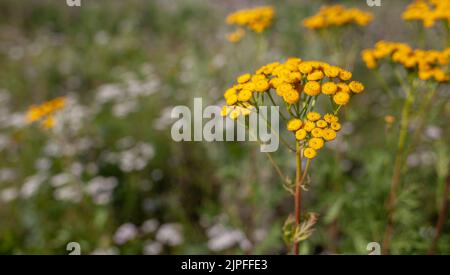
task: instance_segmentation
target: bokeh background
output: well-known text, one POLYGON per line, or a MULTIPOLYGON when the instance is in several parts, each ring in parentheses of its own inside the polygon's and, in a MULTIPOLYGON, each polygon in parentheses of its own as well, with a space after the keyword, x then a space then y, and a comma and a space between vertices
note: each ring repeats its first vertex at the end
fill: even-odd
MULTIPOLYGON (((236 76, 273 61, 282 61, 291 56, 322 60, 352 70, 355 77, 366 85, 365 93, 354 98, 345 110, 345 121, 339 145, 322 150, 312 166, 308 192, 304 192, 304 209, 320 214, 314 233, 307 241, 301 243, 301 254, 341 253, 368 254, 366 247, 369 242, 381 242, 386 224, 386 203, 395 154, 398 120, 391 124, 385 122, 387 114, 398 119, 402 101, 389 98, 386 90, 396 91, 401 88, 388 69, 377 75, 367 69, 360 58, 360 51, 383 39, 409 43, 414 47, 443 49, 446 37, 441 27, 425 30, 418 24, 403 22, 400 15, 410 1, 382 1, 382 6, 369 8, 364 1, 342 1, 150 0, 84 0, 81 7, 68 7, 63 0, 1 0, 0 5, 0 254, 67 254, 66 243, 79 242, 82 254, 289 254, 283 239, 282 225, 293 209, 293 199, 285 189, 272 166, 257 144, 248 142, 174 142, 170 135, 172 106, 181 105, 192 106, 194 97, 202 97, 205 104, 221 105, 223 91, 233 83, 236 76), (305 29, 300 22, 328 3, 338 3, 373 12, 376 19, 366 27, 316 32, 305 29), (249 33, 238 43, 227 42, 226 34, 234 29, 225 23, 226 14, 236 10, 260 5, 273 5, 276 10, 275 24, 260 35, 249 33), (44 130, 35 125, 27 125, 24 119, 28 107, 59 96, 66 96, 67 104, 53 129, 44 130)), ((426 254, 432 242, 450 160, 448 86, 442 86, 428 113, 428 122, 420 143, 409 152, 401 185, 392 250, 394 254, 426 254)), ((294 176, 295 160, 286 150, 281 149, 272 156, 288 175, 294 176)), ((447 217, 435 250, 437 254, 450 254, 450 224, 447 217)))

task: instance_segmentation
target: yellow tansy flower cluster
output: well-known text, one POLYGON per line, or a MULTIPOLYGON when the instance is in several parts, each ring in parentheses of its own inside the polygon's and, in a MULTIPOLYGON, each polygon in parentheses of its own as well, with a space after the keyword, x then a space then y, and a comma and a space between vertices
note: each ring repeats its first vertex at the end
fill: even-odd
POLYGON ((303 21, 303 25, 307 28, 312 29, 317 29, 326 28, 332 26, 342 26, 348 24, 357 24, 361 26, 364 26, 370 23, 373 19, 372 13, 363 11, 359 9, 355 8, 350 8, 348 9, 341 5, 333 5, 331 6, 327 6, 321 7, 318 13, 312 16, 307 18, 303 21))
POLYGON ((341 128, 338 117, 332 114, 326 114, 322 117, 318 112, 308 112, 306 115, 306 119, 302 120, 295 118, 291 119, 287 124, 287 129, 295 134, 296 139, 303 144, 305 148, 303 152, 305 157, 311 159, 315 157, 318 150, 322 148, 327 141, 331 141, 335 139, 338 132, 341 128))
MULTIPOLYGON (((241 106, 246 108, 243 104, 255 105, 254 97, 255 93, 264 93, 273 88, 278 96, 282 97, 284 101, 289 105, 297 104, 302 94, 313 97, 322 94, 328 96, 338 105, 344 105, 348 103, 352 93, 361 93, 364 89, 363 84, 357 81, 351 81, 352 73, 341 68, 323 62, 315 61, 303 61, 299 58, 290 58, 284 63, 274 62, 261 67, 253 74, 244 74, 238 77, 235 85, 227 90, 224 94, 227 106, 241 106)), ((223 114, 229 114, 225 110, 223 114)))
POLYGON ((450 47, 442 51, 432 50, 412 49, 408 44, 383 41, 379 41, 373 49, 367 49, 362 52, 362 57, 368 68, 370 69, 377 68, 379 59, 388 58, 393 62, 403 65, 406 69, 413 70, 417 70, 418 76, 420 79, 425 80, 434 79, 439 82, 445 82, 450 80, 450 76, 446 68, 448 66, 450 54, 450 47))
POLYGON ((275 9, 271 6, 261 6, 255 8, 240 10, 231 14, 227 16, 226 20, 227 24, 239 26, 239 28, 232 32, 227 35, 227 40, 234 43, 241 40, 245 35, 245 31, 244 27, 246 27, 252 31, 260 33, 272 25, 273 19, 275 15, 275 9))
POLYGON ((254 8, 241 10, 233 13, 227 16, 226 20, 227 24, 231 25, 235 25, 243 27, 247 27, 251 30, 259 33, 263 31, 271 25, 275 14, 275 9, 271 6, 262 6, 260 7, 256 7, 254 8))
POLYGON ((243 28, 239 28, 234 31, 230 33, 227 34, 227 40, 230 42, 235 43, 240 41, 245 35, 245 30, 243 28))
POLYGON ((30 124, 34 122, 39 121, 42 128, 47 129, 51 128, 55 125, 54 113, 59 110, 64 108, 66 104, 66 99, 63 97, 59 97, 52 100, 43 103, 39 105, 34 105, 29 108, 26 114, 26 121, 30 124))
POLYGON ((418 20, 423 22, 424 27, 428 28, 433 27, 436 21, 442 20, 447 21, 447 24, 450 24, 450 0, 416 0, 406 8, 402 15, 403 20, 408 21, 414 21, 418 20))

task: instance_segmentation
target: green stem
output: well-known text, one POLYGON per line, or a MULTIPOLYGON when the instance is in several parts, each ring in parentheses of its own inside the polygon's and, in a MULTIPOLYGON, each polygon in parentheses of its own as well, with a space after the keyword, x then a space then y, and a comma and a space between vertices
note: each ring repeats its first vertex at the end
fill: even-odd
POLYGON ((385 254, 389 253, 391 240, 393 234, 394 224, 394 216, 396 205, 398 188, 400 183, 402 166, 403 166, 404 151, 408 129, 410 116, 410 112, 414 99, 415 86, 413 82, 411 89, 405 89, 406 97, 402 108, 400 129, 396 154, 395 160, 388 201, 387 206, 387 225, 385 231, 383 240, 382 253, 385 254))

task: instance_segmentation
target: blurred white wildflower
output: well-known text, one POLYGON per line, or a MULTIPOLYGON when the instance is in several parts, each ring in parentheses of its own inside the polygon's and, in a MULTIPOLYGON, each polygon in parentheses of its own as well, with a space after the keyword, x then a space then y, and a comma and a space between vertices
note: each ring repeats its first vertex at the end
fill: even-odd
POLYGON ((80 202, 82 198, 82 193, 79 187, 72 185, 68 185, 70 186, 65 186, 55 189, 53 195, 56 200, 65 201, 76 203, 80 202))
POLYGON ((28 198, 34 195, 41 185, 47 178, 48 177, 44 174, 36 174, 27 178, 26 178, 25 182, 22 186, 20 193, 22 198, 28 198))
POLYGON ((262 241, 266 238, 268 233, 267 234, 267 230, 262 228, 260 228, 256 229, 253 233, 253 239, 257 241, 258 242, 262 241))
POLYGON ((145 243, 144 242, 143 254, 148 255, 156 255, 161 253, 163 249, 163 245, 161 243, 154 241, 149 241, 145 243))
POLYGON ((38 170, 43 171, 47 171, 51 166, 51 161, 47 158, 43 157, 38 159, 35 161, 35 168, 38 170))
POLYGON ((0 194, 0 200, 6 203, 10 202, 14 200, 18 197, 19 193, 17 189, 18 188, 12 187, 9 188, 3 189, 0 194))
POLYGON ((69 169, 72 175, 76 176, 76 177, 80 178, 83 172, 83 165, 79 162, 75 162, 71 164, 69 169))
POLYGON ((0 171, 0 182, 6 182, 14 180, 16 177, 17 176, 15 170, 11 168, 1 168, 0 171))
POLYGON ((437 140, 441 138, 442 136, 442 129, 438 127, 434 126, 428 126, 425 131, 425 133, 426 137, 432 140, 437 140))
POLYGON ((55 187, 60 187, 70 182, 71 180, 71 175, 70 175, 67 173, 60 173, 51 177, 50 182, 51 186, 55 187))
POLYGON ((249 249, 251 246, 251 244, 246 238, 242 231, 235 229, 229 229, 225 228, 222 224, 216 224, 210 228, 207 232, 209 239, 208 244, 208 248, 213 251, 220 251, 225 250, 231 248, 236 245, 240 245, 242 249, 249 249))
POLYGON ((117 158, 119 165, 120 169, 125 172, 138 171, 142 170, 154 156, 154 150, 153 146, 147 143, 140 142, 131 148, 118 153, 117 158))
POLYGON ((161 112, 160 116, 154 121, 153 125, 156 130, 160 130, 161 131, 167 128, 173 124, 174 119, 171 118, 171 114, 173 107, 171 106, 167 107, 165 107, 161 112))
POLYGON ((90 253, 92 254, 90 255, 117 255, 119 254, 119 250, 117 248, 113 247, 109 248, 100 248, 96 249, 90 253))
POLYGON ((137 102, 134 100, 128 100, 128 101, 116 103, 113 107, 112 111, 114 116, 118 117, 119 118, 123 118, 127 116, 127 115, 136 111, 138 106, 137 102))
POLYGON ((181 233, 181 226, 180 224, 172 223, 166 223, 168 224, 163 224, 159 229, 156 234, 156 239, 160 242, 166 244, 170 246, 176 246, 182 244, 184 241, 183 237, 181 233))
POLYGON ((125 223, 120 226, 116 231, 113 237, 114 242, 119 245, 125 244, 127 242, 134 239, 137 235, 138 231, 135 225, 131 223, 125 223))
POLYGON ((111 177, 107 177, 97 176, 88 182, 87 187, 86 185, 85 191, 92 196, 93 200, 96 204, 104 204, 109 203, 112 197, 113 191, 118 184, 117 178, 111 177))
POLYGON ((6 148, 7 148, 10 142, 9 136, 0 134, 0 151, 1 151, 6 148))
POLYGON ((100 31, 96 33, 94 39, 95 43, 101 45, 106 45, 109 41, 110 39, 108 33, 104 31, 100 31))
POLYGON ((101 104, 104 104, 115 100, 115 99, 120 97, 122 92, 120 87, 118 86, 120 85, 112 84, 106 84, 104 85, 99 87, 99 88, 96 94, 96 101, 101 104))
POLYGON ((150 219, 145 221, 144 222, 141 226, 141 228, 140 228, 143 233, 147 233, 146 234, 155 232, 159 225, 159 224, 158 220, 154 219, 150 219))
POLYGON ((66 97, 66 104, 64 108, 55 114, 55 118, 56 122, 54 128, 53 126, 52 131, 60 135, 73 135, 79 132, 81 128, 85 125, 87 118, 92 115, 92 111, 90 111, 88 107, 81 105, 75 95, 69 93, 66 97))

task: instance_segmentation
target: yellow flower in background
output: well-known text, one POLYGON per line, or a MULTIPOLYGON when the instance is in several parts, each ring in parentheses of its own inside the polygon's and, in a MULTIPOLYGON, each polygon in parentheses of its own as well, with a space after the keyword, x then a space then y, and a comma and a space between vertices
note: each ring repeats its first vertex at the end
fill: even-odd
POLYGON ((42 121, 41 126, 44 129, 49 129, 54 127, 55 123, 55 119, 53 115, 51 115, 47 117, 42 121))
POLYGON ((393 124, 395 121, 395 117, 391 115, 386 115, 384 118, 385 123, 389 125, 393 124))
MULTIPOLYGON (((378 65, 379 60, 386 58, 395 63, 400 64, 410 71, 414 71, 418 73, 418 77, 422 80, 428 80, 433 79, 438 82, 445 82, 450 81, 450 76, 447 68, 449 63, 450 53, 450 46, 442 51, 432 50, 413 49, 408 44, 385 41, 380 41, 376 43, 374 48, 370 49, 365 49, 362 53, 363 60, 369 69, 375 69, 378 65)), ((356 89, 358 89, 357 85, 353 84, 351 88, 356 89)))
POLYGON ((225 22, 229 25, 234 25, 240 27, 227 35, 227 40, 233 43, 240 41, 245 35, 245 27, 254 32, 260 33, 272 25, 275 14, 275 9, 271 6, 263 6, 247 9, 237 11, 228 15, 225 22))
POLYGON ((433 27, 437 21, 443 21, 448 24, 450 24, 450 0, 416 0, 406 8, 402 15, 402 19, 406 21, 422 21, 424 27, 429 28, 433 27))
POLYGON ((64 108, 66 104, 66 99, 63 97, 59 97, 52 100, 43 103, 39 105, 34 105, 29 108, 26 114, 26 122, 29 124, 40 121, 42 128, 47 129, 52 128, 55 124, 54 113, 64 108))
POLYGON ((240 41, 245 35, 245 29, 241 28, 239 28, 234 31, 230 33, 227 34, 227 40, 232 43, 236 43, 240 41))
POLYGON ((346 8, 341 5, 334 5, 330 6, 325 6, 321 7, 317 14, 307 18, 303 22, 303 26, 309 29, 320 29, 329 27, 334 26, 341 26, 351 24, 356 24, 360 26, 365 26, 370 23, 373 19, 373 14, 369 12, 366 12, 356 8, 346 8))

